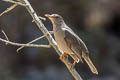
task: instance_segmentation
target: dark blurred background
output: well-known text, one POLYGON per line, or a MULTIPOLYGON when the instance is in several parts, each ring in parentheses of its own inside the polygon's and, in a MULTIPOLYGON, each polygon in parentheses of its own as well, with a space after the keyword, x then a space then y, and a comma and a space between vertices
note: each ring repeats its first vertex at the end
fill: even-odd
MULTIPOLYGON (((29 0, 33 8, 34 8, 38 15, 44 17, 44 14, 49 13, 49 14, 56 13, 62 15, 67 25, 73 29, 82 39, 86 44, 90 52, 90 57, 95 65, 99 72, 99 75, 95 76, 97 75, 92 74, 87 64, 86 63, 84 64, 80 63, 76 65, 76 68, 79 73, 84 80, 120 80, 120 0, 29 0)), ((10 45, 5 45, 4 43, 0 42, 0 80, 74 80, 74 79, 69 72, 63 63, 59 60, 59 56, 58 56, 53 48, 49 49, 39 48, 25 48, 20 51, 21 52, 15 52, 18 47, 10 45)), ((11 41, 22 43, 26 43, 42 35, 41 31, 38 28, 35 23, 32 23, 32 19, 28 12, 27 12, 25 8, 18 6, 18 7, 0 17, 0 30, 4 30, 11 41)), ((0 1, 0 13, 1 13, 12 4, 0 1)), ((52 25, 49 19, 43 22, 48 30, 52 30, 52 25)), ((48 44, 47 40, 46 39, 42 39, 42 40, 36 42, 36 44, 48 44)), ((0 31, 0 37, 5 39, 4 35, 0 31)))

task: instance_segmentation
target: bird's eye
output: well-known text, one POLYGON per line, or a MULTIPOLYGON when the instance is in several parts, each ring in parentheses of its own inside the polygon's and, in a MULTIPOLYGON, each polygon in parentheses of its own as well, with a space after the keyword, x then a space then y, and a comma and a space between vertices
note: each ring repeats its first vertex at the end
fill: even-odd
POLYGON ((57 15, 55 18, 59 18, 57 15))

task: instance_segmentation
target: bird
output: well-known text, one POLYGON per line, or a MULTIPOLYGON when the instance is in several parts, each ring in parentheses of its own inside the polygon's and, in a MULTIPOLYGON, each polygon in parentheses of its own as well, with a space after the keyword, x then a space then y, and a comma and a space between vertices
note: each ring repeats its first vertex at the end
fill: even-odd
POLYGON ((63 59, 63 57, 67 57, 69 55, 73 55, 74 57, 74 61, 72 65, 74 67, 76 63, 80 62, 81 61, 82 63, 84 59, 85 61, 88 65, 90 69, 92 72, 92 73, 97 74, 98 74, 98 72, 96 68, 89 57, 89 52, 87 47, 80 37, 69 27, 67 26, 63 19, 63 17, 57 14, 45 14, 45 18, 46 16, 51 21, 53 25, 53 29, 54 35, 58 48, 60 48, 64 53, 60 55, 60 59, 63 59))

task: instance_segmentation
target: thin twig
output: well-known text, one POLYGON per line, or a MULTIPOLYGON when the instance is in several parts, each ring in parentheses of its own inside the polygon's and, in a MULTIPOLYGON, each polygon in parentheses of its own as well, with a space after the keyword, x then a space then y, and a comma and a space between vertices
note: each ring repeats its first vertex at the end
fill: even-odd
MULTIPOLYGON (((44 21, 46 20, 46 18, 39 16, 39 20, 40 19, 44 21)), ((32 22, 35 22, 33 19, 32 22)))
POLYGON ((40 19, 45 21, 46 19, 46 18, 39 16, 39 20, 40 19))
POLYGON ((51 34, 55 33, 53 31, 49 31, 50 35, 51 34))
POLYGON ((18 4, 14 4, 8 8, 3 12, 0 14, 0 16, 1 16, 6 13, 7 13, 16 7, 17 7, 18 4))
MULTIPOLYGON (((30 44, 39 40, 47 36, 45 35, 42 36, 37 38, 27 43, 28 44, 30 44)), ((21 49, 25 47, 26 46, 22 46, 20 47, 16 50, 17 52, 21 50, 21 49)), ((48 31, 52 34, 53 34, 53 31, 48 31)))
MULTIPOLYGON (((37 38, 27 43, 28 44, 30 44, 41 39, 45 37, 45 35, 42 36, 37 38)), ((25 47, 26 46, 22 46, 20 47, 16 50, 17 52, 21 50, 21 49, 25 47)))
MULTIPOLYGON (((7 40, 8 42, 9 40, 5 32, 3 31, 5 30, 0 31, 2 32, 7 40)), ((7 45, 9 43, 4 43, 7 45)))
POLYGON ((17 4, 22 6, 26 6, 27 5, 20 2, 11 0, 1 0, 3 1, 15 4, 17 4))
MULTIPOLYGON (((8 0, 1 0, 3 1, 13 3, 13 5, 5 10, 5 11, 0 14, 0 16, 1 16, 6 13, 7 13, 16 7, 18 6, 16 5, 20 5, 25 7, 26 6, 28 5, 22 3, 18 1, 8 0)), ((45 21, 46 19, 46 18, 39 16, 39 20, 40 19, 45 21)), ((34 21, 35 20, 31 21, 34 22, 34 21)))
POLYGON ((18 46, 19 46, 32 47, 36 47, 41 48, 39 47, 46 48, 50 48, 52 46, 50 45, 43 45, 31 44, 22 44, 9 41, 5 40, 1 38, 0 37, 0 41, 13 45, 18 46))
MULTIPOLYGON (((45 21, 46 19, 46 18, 39 16, 39 20, 40 19, 45 21)), ((35 22, 33 18, 32 22, 35 22)))

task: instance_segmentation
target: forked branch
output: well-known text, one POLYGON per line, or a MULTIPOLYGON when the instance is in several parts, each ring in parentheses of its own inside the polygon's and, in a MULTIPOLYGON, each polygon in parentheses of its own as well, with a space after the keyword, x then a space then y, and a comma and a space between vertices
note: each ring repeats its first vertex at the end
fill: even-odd
MULTIPOLYGON (((21 46, 25 47, 23 46, 30 47, 39 47, 50 48, 52 46, 56 51, 59 56, 63 53, 57 46, 56 42, 50 33, 46 28, 40 19, 41 19, 36 13, 30 4, 28 0, 18 0, 18 2, 16 2, 12 0, 1 0, 3 1, 10 2, 15 4, 19 3, 19 5, 24 4, 22 5, 26 5, 24 6, 32 17, 35 24, 37 25, 44 35, 47 35, 45 36, 48 40, 50 45, 43 45, 29 44, 22 44, 11 42, 7 40, 1 39, 0 37, 0 41, 11 44, 12 45, 21 46)), ((71 67, 69 63, 71 62, 66 58, 64 58, 62 62, 64 63, 72 75, 75 79, 76 80, 82 80, 81 76, 79 75, 75 68, 70 69, 72 68, 71 67)), ((34 40, 30 42, 29 43, 35 42, 34 41, 34 40)))
POLYGON ((13 42, 0 38, 0 42, 1 41, 5 43, 17 46, 32 47, 36 47, 41 48, 39 47, 44 48, 50 48, 52 46, 50 45, 43 45, 31 44, 22 44, 13 42))
MULTIPOLYGON (((45 35, 42 36, 37 38, 27 43, 28 44, 34 43, 35 42, 47 36, 45 35)), ((22 46, 18 48, 17 51, 17 52, 21 50, 21 49, 25 47, 26 46, 22 46)), ((53 35, 53 31, 49 31, 51 35, 52 33, 53 35)))

